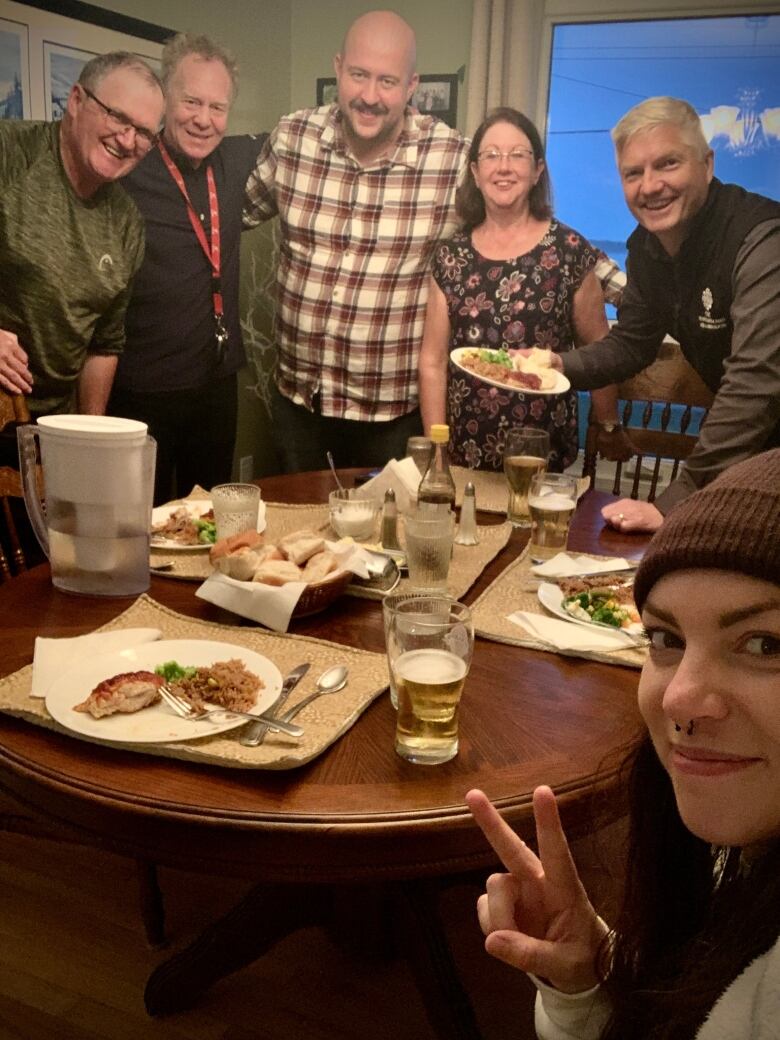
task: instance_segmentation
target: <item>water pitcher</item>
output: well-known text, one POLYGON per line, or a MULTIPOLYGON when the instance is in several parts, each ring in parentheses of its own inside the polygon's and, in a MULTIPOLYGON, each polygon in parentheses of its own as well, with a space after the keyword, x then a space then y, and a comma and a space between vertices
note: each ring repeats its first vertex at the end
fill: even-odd
POLYGON ((36 536, 50 561, 53 584, 66 592, 92 595, 123 596, 137 595, 149 588, 149 539, 157 443, 147 435, 146 423, 114 417, 66 414, 40 417, 36 425, 24 425, 17 430, 22 480, 27 510, 36 536), (39 443, 45 501, 42 505, 36 478, 36 439, 39 443))

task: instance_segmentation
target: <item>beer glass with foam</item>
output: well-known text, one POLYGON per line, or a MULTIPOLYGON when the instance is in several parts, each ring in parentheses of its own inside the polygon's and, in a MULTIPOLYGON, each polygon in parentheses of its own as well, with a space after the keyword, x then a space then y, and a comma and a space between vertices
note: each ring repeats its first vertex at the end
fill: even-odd
POLYGON ((504 449, 503 466, 509 489, 507 512, 507 518, 513 526, 528 528, 531 524, 527 499, 532 477, 546 470, 550 449, 550 439, 548 431, 530 427, 516 427, 508 431, 504 449))
POLYGON ((473 652, 473 623, 470 610, 447 596, 417 596, 397 604, 391 615, 386 635, 389 663, 398 698, 395 745, 396 752, 408 761, 418 764, 437 764, 451 760, 458 752, 458 721, 460 701, 473 652))

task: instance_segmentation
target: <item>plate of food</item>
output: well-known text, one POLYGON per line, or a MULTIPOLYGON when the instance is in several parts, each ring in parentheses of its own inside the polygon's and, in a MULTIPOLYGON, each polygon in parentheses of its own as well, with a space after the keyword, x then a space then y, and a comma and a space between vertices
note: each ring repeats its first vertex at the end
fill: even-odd
MULTIPOLYGON (((216 543, 216 531, 212 504, 209 499, 185 499, 180 502, 163 505, 153 509, 150 544, 154 548, 169 550, 201 551, 208 550, 216 543)), ((265 503, 260 501, 257 530, 261 533, 265 528, 265 503)))
POLYGON ((449 353, 454 366, 491 385, 525 394, 546 396, 559 395, 570 389, 570 382, 564 375, 551 367, 551 351, 533 347, 529 355, 523 355, 520 351, 504 348, 493 350, 480 347, 460 347, 449 353))
POLYGON ((260 714, 277 700, 283 680, 278 668, 268 658, 240 646, 210 640, 167 640, 147 643, 132 648, 88 658, 65 672, 52 685, 45 696, 46 707, 54 719, 69 730, 93 739, 125 743, 162 743, 183 741, 216 734, 244 725, 244 720, 217 717, 201 721, 176 716, 161 700, 157 687, 167 680, 173 690, 198 708, 225 707, 260 714))
POLYGON ((607 584, 603 577, 562 578, 558 583, 544 582, 539 585, 538 599, 546 609, 562 619, 583 625, 601 627, 626 636, 628 641, 634 644, 647 641, 633 598, 633 583, 629 580, 623 581, 613 577, 607 584))

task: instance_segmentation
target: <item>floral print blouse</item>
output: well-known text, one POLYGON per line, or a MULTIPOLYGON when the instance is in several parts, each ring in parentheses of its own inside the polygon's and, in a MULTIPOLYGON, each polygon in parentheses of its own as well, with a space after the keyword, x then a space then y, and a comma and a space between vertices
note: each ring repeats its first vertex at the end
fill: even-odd
MULTIPOLYGON (((508 260, 489 260, 475 250, 469 232, 461 231, 439 244, 434 255, 432 274, 446 298, 451 328, 450 350, 465 346, 480 346, 491 349, 541 347, 561 353, 574 349, 573 298, 587 273, 595 266, 599 254, 581 234, 553 219, 539 243, 524 255, 508 260)), ((573 390, 558 396, 540 396, 494 387, 454 366, 451 359, 448 366, 447 410, 451 433, 451 461, 475 469, 501 470, 507 430, 515 426, 534 426, 550 430, 551 457, 547 468, 558 472, 573 463, 578 451, 577 398, 573 390)))

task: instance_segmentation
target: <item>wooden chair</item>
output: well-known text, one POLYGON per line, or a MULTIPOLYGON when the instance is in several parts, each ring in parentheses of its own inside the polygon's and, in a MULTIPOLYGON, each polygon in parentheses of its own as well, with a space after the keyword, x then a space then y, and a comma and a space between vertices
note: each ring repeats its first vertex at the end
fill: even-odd
MULTIPOLYGON (((671 481, 677 476, 681 463, 688 457, 697 441, 697 435, 688 433, 695 409, 708 410, 715 397, 685 358, 676 342, 664 342, 655 361, 641 372, 618 385, 619 398, 622 403, 621 419, 637 449, 637 453, 629 463, 616 463, 612 494, 654 501, 662 473, 662 460, 672 460, 671 481), (646 494, 640 493, 648 471, 645 460, 650 462, 649 483, 646 494)), ((591 476, 591 485, 595 486, 599 454, 596 446, 598 430, 591 407, 584 455, 583 476, 591 476)))
MULTIPOLYGON (((18 468, 0 465, 0 506, 2 513, 0 524, 0 581, 7 581, 15 574, 26 569, 26 561, 9 499, 23 499, 21 479, 18 468)), ((30 415, 24 395, 12 395, 0 389, 0 432, 31 421, 30 415)))

